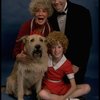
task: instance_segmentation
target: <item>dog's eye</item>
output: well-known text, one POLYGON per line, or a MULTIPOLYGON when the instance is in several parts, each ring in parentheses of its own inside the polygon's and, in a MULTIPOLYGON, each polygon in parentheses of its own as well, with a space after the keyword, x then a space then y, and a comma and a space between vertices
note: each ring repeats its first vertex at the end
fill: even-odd
POLYGON ((29 40, 32 42, 34 42, 34 39, 29 40))
POLYGON ((40 41, 43 42, 43 39, 40 38, 40 41))
POLYGON ((45 43, 47 43, 47 40, 44 40, 45 43))

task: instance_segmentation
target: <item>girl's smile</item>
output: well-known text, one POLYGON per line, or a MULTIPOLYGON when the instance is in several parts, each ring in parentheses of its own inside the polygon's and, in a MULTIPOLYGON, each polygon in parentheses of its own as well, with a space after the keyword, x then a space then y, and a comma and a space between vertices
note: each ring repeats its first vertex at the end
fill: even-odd
POLYGON ((54 59, 60 60, 62 58, 63 54, 63 49, 62 45, 58 42, 57 44, 52 46, 51 49, 51 53, 54 59))

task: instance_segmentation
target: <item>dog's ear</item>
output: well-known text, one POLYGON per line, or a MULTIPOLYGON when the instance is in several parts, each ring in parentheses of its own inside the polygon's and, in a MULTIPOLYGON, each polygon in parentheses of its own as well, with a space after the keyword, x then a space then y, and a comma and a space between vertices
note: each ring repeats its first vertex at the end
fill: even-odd
POLYGON ((21 41, 25 44, 27 40, 28 35, 24 36, 19 39, 15 41, 17 42, 20 42, 21 41))

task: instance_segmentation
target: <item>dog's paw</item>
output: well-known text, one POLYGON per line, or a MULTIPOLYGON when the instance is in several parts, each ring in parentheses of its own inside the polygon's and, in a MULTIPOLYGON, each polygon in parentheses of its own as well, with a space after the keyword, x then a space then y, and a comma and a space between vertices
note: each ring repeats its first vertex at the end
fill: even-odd
POLYGON ((31 95, 33 93, 29 90, 26 90, 25 93, 25 95, 31 95))
POLYGON ((1 93, 5 93, 6 91, 6 86, 1 86, 1 93))
POLYGON ((37 100, 41 100, 40 96, 38 94, 37 96, 37 100))
POLYGON ((5 90, 7 94, 13 94, 12 88, 8 85, 7 85, 5 90))
POLYGON ((23 98, 19 98, 18 100, 25 100, 23 98))
POLYGON ((22 98, 18 98, 18 100, 25 100, 22 98))

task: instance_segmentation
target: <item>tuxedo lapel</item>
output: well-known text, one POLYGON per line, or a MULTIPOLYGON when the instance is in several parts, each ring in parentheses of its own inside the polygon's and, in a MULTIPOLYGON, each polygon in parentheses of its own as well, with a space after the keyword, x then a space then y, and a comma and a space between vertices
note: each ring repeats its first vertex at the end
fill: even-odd
POLYGON ((69 35, 70 27, 70 20, 71 22, 70 18, 70 14, 69 9, 66 16, 67 19, 66 19, 65 32, 66 35, 69 35))
POLYGON ((72 9, 71 5, 72 6, 70 2, 68 4, 68 9, 66 17, 67 15, 66 19, 67 17, 66 22, 65 29, 65 33, 69 38, 69 34, 70 36, 71 34, 70 32, 72 28, 71 24, 73 23, 73 18, 72 20, 73 16, 73 15, 72 11, 73 13, 72 9))

